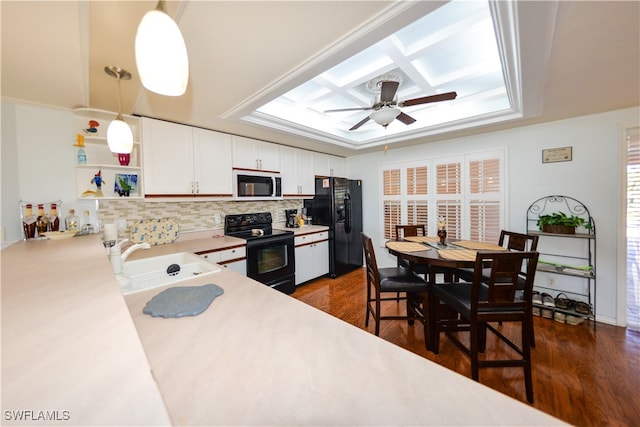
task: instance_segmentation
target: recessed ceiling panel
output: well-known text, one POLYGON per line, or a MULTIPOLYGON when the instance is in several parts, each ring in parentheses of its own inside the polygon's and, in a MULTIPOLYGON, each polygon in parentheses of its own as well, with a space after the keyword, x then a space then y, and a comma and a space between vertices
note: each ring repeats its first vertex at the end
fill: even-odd
POLYGON ((244 119, 266 126, 315 136, 325 141, 357 148, 385 142, 382 138, 409 133, 414 136, 447 131, 450 127, 473 126, 473 119, 513 112, 502 70, 509 68, 502 65, 489 3, 485 1, 451 1, 393 34, 264 105, 244 119), (417 120, 407 125, 397 119, 386 125, 370 120, 353 130, 351 128, 375 111, 395 107, 417 120), (393 99, 381 99, 380 88, 384 81, 399 82, 393 99), (456 91, 457 96, 454 100, 432 101, 421 98, 456 91), (404 106, 403 101, 418 99, 409 106, 404 106), (344 109, 348 111, 326 111, 344 109))

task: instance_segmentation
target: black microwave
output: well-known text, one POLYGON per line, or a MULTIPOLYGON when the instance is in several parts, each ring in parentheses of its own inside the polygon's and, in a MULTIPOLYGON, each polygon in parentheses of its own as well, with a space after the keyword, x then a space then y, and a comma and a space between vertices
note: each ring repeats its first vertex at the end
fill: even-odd
POLYGON ((234 170, 233 177, 234 187, 233 194, 234 200, 263 200, 282 199, 282 187, 281 178, 278 173, 234 170))

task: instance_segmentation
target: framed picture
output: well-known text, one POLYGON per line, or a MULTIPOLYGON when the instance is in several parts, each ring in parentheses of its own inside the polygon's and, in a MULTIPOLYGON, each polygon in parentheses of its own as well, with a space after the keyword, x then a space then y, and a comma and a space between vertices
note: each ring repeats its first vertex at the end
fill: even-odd
POLYGON ((542 152, 542 162, 545 163, 572 161, 572 147, 561 147, 563 148, 543 149, 542 152))
POLYGON ((117 194, 122 197, 128 197, 132 194, 136 194, 138 190, 138 178, 137 174, 115 174, 114 191, 117 194))

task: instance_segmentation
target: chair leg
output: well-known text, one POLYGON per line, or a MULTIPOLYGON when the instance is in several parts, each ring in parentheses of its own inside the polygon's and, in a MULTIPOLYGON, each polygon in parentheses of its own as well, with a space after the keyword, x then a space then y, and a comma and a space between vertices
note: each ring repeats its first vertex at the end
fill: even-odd
POLYGON ((375 317, 375 336, 379 336, 380 327, 381 305, 379 295, 376 299, 375 310, 374 319, 375 317))
POLYGON ((371 314, 371 287, 369 283, 367 283, 367 295, 366 312, 365 323, 365 327, 368 327, 370 314, 371 314))
POLYGON ((526 396, 529 403, 533 403, 533 396, 532 371, 531 366, 531 353, 530 349, 531 345, 530 339, 533 334, 533 329, 532 318, 525 318, 522 322, 522 350, 524 362, 524 376, 526 396), (531 331, 531 337, 528 332, 531 331))
POLYGON ((478 329, 484 329, 485 340, 486 342, 486 328, 482 328, 478 325, 471 323, 470 328, 470 348, 471 370, 471 376, 474 381, 479 381, 479 365, 478 361, 479 353, 479 347, 481 338, 482 332, 478 329))
MULTIPOLYGON (((428 324, 429 334, 428 341, 426 341, 427 349, 435 354, 439 354, 439 332, 437 310, 439 303, 439 299, 432 294, 429 294, 428 298, 429 302, 428 315, 428 324)), ((425 325, 425 330, 427 327, 425 325)))
POLYGON ((481 323, 479 324, 478 325, 478 350, 480 353, 484 353, 486 349, 486 344, 487 330, 486 323, 481 323))
POLYGON ((531 333, 530 338, 530 347, 535 347, 535 336, 533 320, 533 316, 531 313, 530 330, 531 333))
POLYGON ((413 306, 412 308, 413 300, 413 296, 409 294, 407 294, 406 305, 406 311, 408 318, 407 320, 409 325, 414 325, 415 321, 415 312, 413 306))

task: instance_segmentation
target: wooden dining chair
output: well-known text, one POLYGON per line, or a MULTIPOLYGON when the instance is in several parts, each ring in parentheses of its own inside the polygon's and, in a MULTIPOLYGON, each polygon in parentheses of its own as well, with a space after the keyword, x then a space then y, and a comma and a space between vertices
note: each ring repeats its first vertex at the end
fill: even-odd
POLYGON ((428 290, 428 286, 425 280, 408 269, 403 267, 378 268, 372 240, 364 231, 361 236, 365 260, 367 276, 367 301, 365 327, 368 327, 369 319, 372 315, 375 321, 375 335, 379 335, 381 320, 408 320, 409 324, 413 324, 416 319, 424 323, 425 317, 423 301, 424 295, 428 290), (382 315, 382 302, 396 300, 398 294, 403 294, 400 300, 406 300, 406 315, 382 315), (385 297, 385 294, 394 294, 394 297, 385 297))
MULTIPOLYGON (((395 241, 403 241, 405 237, 426 236, 426 226, 423 224, 395 224, 395 241)), ((399 258, 398 257, 397 262, 398 267, 410 268, 414 273, 422 275, 426 278, 429 271, 428 266, 422 265, 412 265, 406 260, 399 258)), ((398 292, 396 299, 398 303, 400 300, 400 295, 398 292)))
MULTIPOLYGON (((509 251, 537 251, 537 248, 539 236, 526 234, 503 230, 502 229, 499 238, 498 245, 504 247, 509 251)), ((459 280, 469 282, 473 280, 474 269, 456 269, 454 274, 459 280)), ((519 275, 517 289, 521 298, 522 292, 524 288, 527 274, 526 268, 524 268, 519 275)), ((535 348, 535 333, 532 326, 531 333, 531 346, 535 348)), ((489 274, 489 269, 484 268, 483 271, 483 280, 488 280, 489 274)))
POLYGON ((477 251, 472 283, 462 282, 440 283, 432 285, 429 296, 429 334, 432 352, 438 354, 440 333, 445 332, 447 336, 471 358, 471 375, 474 380, 479 381, 479 369, 484 368, 522 366, 524 370, 524 378, 527 400, 533 403, 533 390, 531 372, 531 340, 533 327, 532 318, 532 296, 533 280, 539 253, 531 251, 477 251), (518 358, 491 360, 484 358, 480 360, 479 353, 483 353, 486 347, 487 329, 514 350, 518 358), (521 345, 519 346, 493 326, 489 322, 519 322, 521 326, 521 345), (527 266, 524 282, 524 298, 515 297, 523 266, 527 266), (470 331, 469 347, 465 346, 452 332, 470 331), (454 314, 446 318, 439 318, 436 314, 441 304, 448 306, 454 314), (482 277, 488 264, 488 280, 482 277))
MULTIPOLYGON (((539 236, 535 235, 531 235, 514 232, 503 230, 502 229, 499 238, 498 245, 503 247, 509 251, 537 251, 537 248, 539 236)), ((456 269, 455 274, 458 279, 469 282, 473 279, 473 269, 456 269)), ((522 290, 524 285, 524 277, 520 282, 519 290, 522 290)), ((483 277, 487 278, 487 274, 483 274, 483 277)), ((523 270, 522 277, 526 274, 523 270)))

